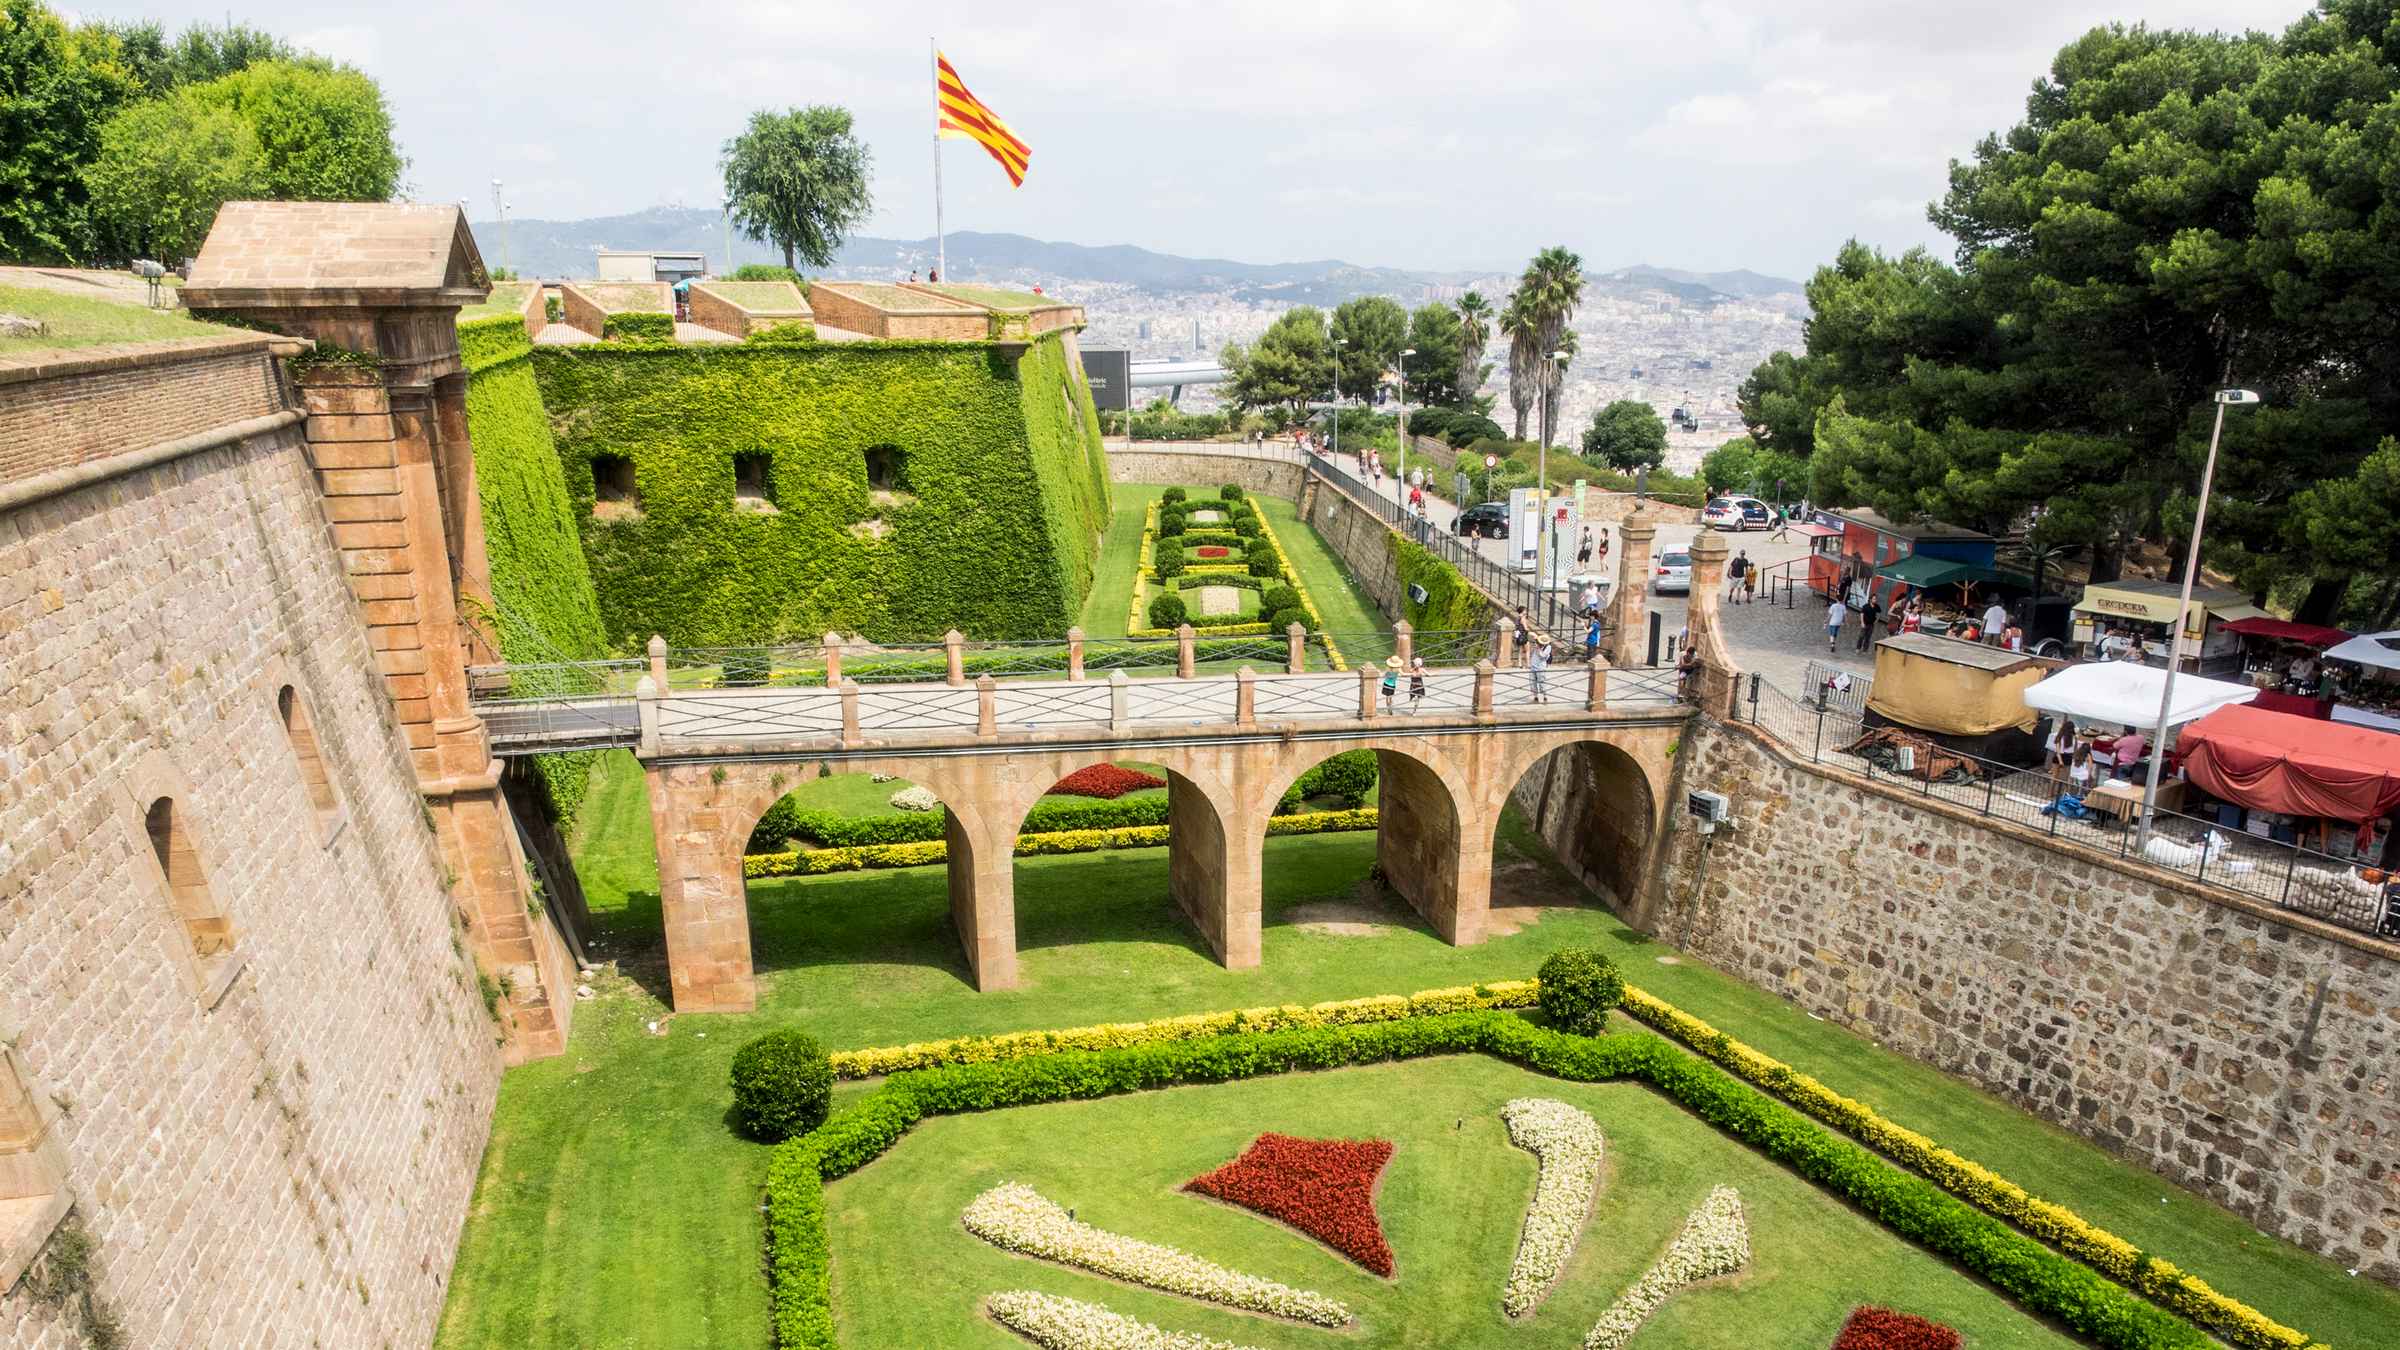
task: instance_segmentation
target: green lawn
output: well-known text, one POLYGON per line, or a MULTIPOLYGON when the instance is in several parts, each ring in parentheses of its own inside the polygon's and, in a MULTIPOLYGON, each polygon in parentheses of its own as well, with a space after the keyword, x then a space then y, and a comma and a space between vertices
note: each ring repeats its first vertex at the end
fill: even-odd
POLYGON ((39 288, 0 286, 0 311, 43 321, 46 331, 35 337, 0 338, 0 356, 22 355, 40 351, 107 344, 225 336, 241 331, 200 321, 180 310, 155 310, 119 299, 92 298, 39 288))
MULTIPOLYGON (((765 1346, 768 1342, 757 1205, 767 1150, 735 1137, 725 1122, 725 1066, 743 1038, 769 1026, 805 1026, 833 1046, 850 1046, 1414 989, 1529 974, 1554 947, 1590 944, 1613 955, 1637 983, 2205 1278, 2343 1350, 2381 1344, 2400 1320, 2400 1295, 2262 1235, 2239 1219, 1969 1086, 1900 1057, 1640 936, 1597 908, 1552 910, 1536 924, 1473 948, 1450 948, 1402 914, 1374 936, 1340 937, 1297 925, 1296 906, 1352 896, 1374 858, 1370 834, 1268 840, 1263 966, 1239 974, 1218 968, 1167 901, 1165 849, 1021 860, 1016 870, 1024 988, 990 995, 973 992, 947 921, 946 877, 940 868, 851 873, 755 886, 751 919, 763 990, 757 1014, 665 1018, 661 1037, 644 1029, 663 1014, 655 874, 642 781, 628 755, 605 759, 586 809, 578 856, 599 932, 599 960, 619 960, 633 978, 602 975, 602 997, 580 1006, 568 1055, 513 1070, 505 1080, 439 1340, 441 1346, 765 1346)), ((1560 881, 1514 821, 1504 823, 1495 900, 1505 904, 1560 881)))
POLYGON ((1614 1297, 1644 1271, 1714 1184, 1737 1187, 1751 1232, 1752 1262, 1739 1276, 1674 1296, 1637 1336, 1639 1350, 1824 1350, 1854 1305, 1871 1301, 1929 1317, 1962 1331, 1976 1350, 2076 1345, 1985 1287, 1637 1084, 1570 1084, 1476 1055, 928 1119, 881 1159, 827 1189, 837 1322, 851 1345, 998 1350, 1025 1343, 978 1314, 985 1293, 1023 1287, 1086 1300, 1162 1327, 1270 1350, 1341 1344, 1362 1347, 1576 1346, 1614 1297), (976 1194, 1003 1181, 1029 1184, 1091 1225, 1175 1246, 1241 1270, 1342 1299, 1359 1321, 1344 1334, 1228 1311, 1005 1253, 964 1231, 959 1216, 976 1194), (1230 1159, 1263 1130, 1313 1137, 1378 1138, 1394 1142, 1376 1205, 1396 1259, 1396 1279, 1382 1281, 1308 1238, 1235 1207, 1179 1192, 1181 1183, 1230 1159), (1604 1133, 1606 1175, 1576 1252, 1547 1303, 1512 1328, 1498 1304, 1536 1172, 1534 1157, 1510 1144, 1499 1108, 1516 1096, 1554 1097, 1591 1114, 1604 1133))

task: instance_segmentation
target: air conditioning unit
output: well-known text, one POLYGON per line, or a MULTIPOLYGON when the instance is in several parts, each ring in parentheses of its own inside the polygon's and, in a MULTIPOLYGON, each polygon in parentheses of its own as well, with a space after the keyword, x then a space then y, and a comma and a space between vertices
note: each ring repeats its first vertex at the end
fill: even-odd
POLYGON ((1722 823, 1730 819, 1730 802, 1726 794, 1703 790, 1690 792, 1687 799, 1687 809, 1692 816, 1710 825, 1722 823))

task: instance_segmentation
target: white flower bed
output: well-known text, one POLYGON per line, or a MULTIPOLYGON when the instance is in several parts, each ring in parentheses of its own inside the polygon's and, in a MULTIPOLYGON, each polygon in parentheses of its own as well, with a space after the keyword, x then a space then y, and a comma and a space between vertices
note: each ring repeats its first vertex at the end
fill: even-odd
POLYGON ((1736 1189, 1725 1186, 1715 1187, 1663 1256, 1605 1312, 1583 1343, 1585 1350, 1617 1350, 1630 1339, 1646 1319, 1674 1293, 1690 1284, 1739 1271, 1750 1259, 1749 1231, 1736 1189))
POLYGON ((910 786, 894 793, 888 799, 890 805, 899 810, 907 812, 930 812, 939 808, 941 804, 937 796, 929 789, 919 786, 910 786))
POLYGON ((1345 1326, 1352 1318, 1345 1305, 1325 1296, 1238 1272, 1173 1248, 1117 1235, 1077 1221, 1029 1186, 1010 1182, 986 1191, 969 1204, 962 1218, 968 1231, 1003 1249, 1077 1267, 1156 1290, 1328 1327, 1345 1326))
POLYGON ((1534 1154, 1539 1162, 1538 1178, 1504 1290, 1503 1309, 1512 1319, 1532 1312, 1559 1278, 1585 1224, 1599 1175, 1604 1145, 1603 1134, 1590 1115, 1554 1099, 1521 1098, 1510 1101, 1501 1111, 1513 1144, 1534 1154))
POLYGON ((987 1295, 984 1307, 996 1321, 1047 1350, 1248 1350, 1242 1346, 1195 1334, 1169 1331, 1090 1303, 1032 1291, 1011 1291, 987 1295))

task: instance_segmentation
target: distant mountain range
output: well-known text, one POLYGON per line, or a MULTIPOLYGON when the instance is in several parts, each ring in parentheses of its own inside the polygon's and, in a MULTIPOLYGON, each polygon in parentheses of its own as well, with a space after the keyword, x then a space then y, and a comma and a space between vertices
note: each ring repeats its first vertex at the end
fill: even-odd
MULTIPOLYGON (((1128 245, 1091 246, 1040 240, 1014 234, 959 231, 946 237, 951 276, 959 281, 1075 281, 1128 286, 1151 292, 1219 292, 1252 303, 1329 304, 1367 293, 1406 296, 1493 281, 1491 274, 1471 271, 1441 272, 1361 266, 1337 260, 1266 264, 1176 256, 1128 245)), ((546 277, 592 276, 597 248, 703 252, 714 266, 726 256, 727 239, 720 213, 702 208, 659 207, 631 214, 570 221, 511 219, 504 233, 495 221, 473 223, 489 265, 509 265, 522 274, 546 277)), ((1608 289, 1665 291, 1693 304, 1800 293, 1800 283, 1747 271, 1700 273, 1644 265, 1593 276, 1593 284, 1608 289)), ((933 238, 906 240, 861 236, 848 241, 831 272, 875 279, 929 269, 936 252, 933 238)), ((736 234, 731 239, 733 264, 782 262, 779 253, 736 234)))

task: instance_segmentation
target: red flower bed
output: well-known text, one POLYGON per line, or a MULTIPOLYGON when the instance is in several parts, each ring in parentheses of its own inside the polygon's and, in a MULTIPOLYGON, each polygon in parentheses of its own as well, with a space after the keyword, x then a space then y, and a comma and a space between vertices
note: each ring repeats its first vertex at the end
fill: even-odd
POLYGON ((1962 1342, 1962 1335, 1947 1326, 1885 1308, 1870 1305, 1857 1308, 1844 1326, 1831 1350, 1958 1350, 1962 1342))
POLYGON ((1224 558, 1229 556, 1230 550, 1223 546, 1202 546, 1197 549, 1197 556, 1201 558, 1224 558))
POLYGON ((1394 1256, 1382 1232, 1373 1199, 1373 1188, 1394 1147, 1382 1140, 1313 1140, 1265 1132, 1235 1161, 1188 1182, 1183 1189, 1221 1199, 1281 1221, 1320 1241, 1379 1276, 1391 1277, 1394 1256))
POLYGON ((1073 773, 1052 786, 1051 792, 1114 800, 1134 790, 1166 786, 1165 780, 1157 776, 1104 763, 1088 766, 1073 773))

